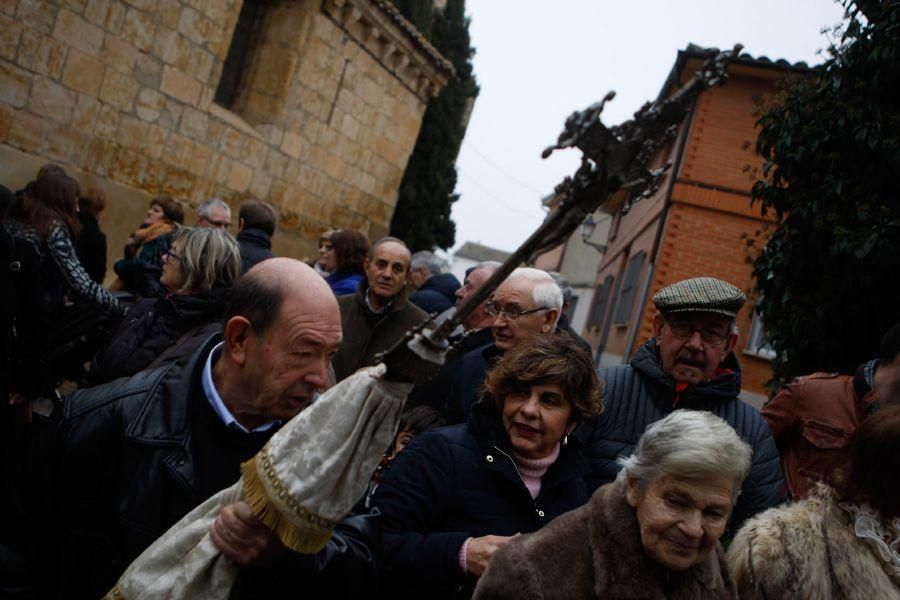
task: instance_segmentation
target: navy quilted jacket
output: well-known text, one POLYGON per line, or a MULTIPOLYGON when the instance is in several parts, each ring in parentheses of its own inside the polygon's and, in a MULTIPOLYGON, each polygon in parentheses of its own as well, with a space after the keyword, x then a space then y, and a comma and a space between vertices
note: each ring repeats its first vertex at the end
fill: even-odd
POLYGON ((778 452, 768 425, 758 410, 737 398, 741 388, 741 371, 736 357, 729 355, 722 366, 733 371, 703 384, 690 386, 682 391, 675 407, 675 382, 662 371, 655 340, 651 340, 642 345, 628 366, 609 367, 598 372, 605 383, 603 393, 605 409, 600 418, 579 426, 578 435, 588 446, 588 454, 592 469, 591 484, 596 488, 614 480, 620 468, 617 459, 630 456, 638 440, 649 425, 663 418, 677 408, 707 410, 727 421, 753 450, 752 468, 743 485, 731 522, 731 530, 735 532, 744 520, 783 501, 783 479, 778 452))

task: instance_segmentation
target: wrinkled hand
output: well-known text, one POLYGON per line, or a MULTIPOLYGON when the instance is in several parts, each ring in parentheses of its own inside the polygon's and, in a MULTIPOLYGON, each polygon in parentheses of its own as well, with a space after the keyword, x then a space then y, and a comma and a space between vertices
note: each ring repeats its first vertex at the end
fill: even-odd
POLYGON ((257 518, 249 505, 243 502, 238 502, 224 507, 210 529, 210 536, 213 543, 223 555, 242 566, 258 566, 272 563, 287 550, 275 534, 257 518))
POLYGON ((493 554, 500 548, 511 540, 516 536, 503 536, 490 535, 471 539, 466 550, 466 571, 478 578, 483 574, 487 567, 493 554))

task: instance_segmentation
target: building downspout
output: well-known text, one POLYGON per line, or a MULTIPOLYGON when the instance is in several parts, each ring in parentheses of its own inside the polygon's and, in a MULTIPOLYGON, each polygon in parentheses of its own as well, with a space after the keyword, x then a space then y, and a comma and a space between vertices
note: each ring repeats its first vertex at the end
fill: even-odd
POLYGON ((622 360, 622 364, 627 364, 630 358, 646 304, 649 286, 655 272, 659 250, 661 245, 661 239, 666 226, 671 205, 671 199, 674 186, 677 181, 685 147, 692 127, 696 105, 696 101, 691 108, 686 120, 687 126, 681 139, 676 154, 676 160, 666 194, 664 205, 660 218, 660 225, 654 242, 648 267, 640 289, 638 310, 629 329, 625 353, 622 360))

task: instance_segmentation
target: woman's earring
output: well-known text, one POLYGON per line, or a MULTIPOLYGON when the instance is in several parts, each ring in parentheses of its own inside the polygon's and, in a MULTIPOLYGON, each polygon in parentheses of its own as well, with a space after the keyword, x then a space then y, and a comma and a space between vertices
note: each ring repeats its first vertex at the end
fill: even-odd
POLYGON ((568 442, 568 433, 566 433, 563 437, 561 443, 562 446, 567 446, 568 442))

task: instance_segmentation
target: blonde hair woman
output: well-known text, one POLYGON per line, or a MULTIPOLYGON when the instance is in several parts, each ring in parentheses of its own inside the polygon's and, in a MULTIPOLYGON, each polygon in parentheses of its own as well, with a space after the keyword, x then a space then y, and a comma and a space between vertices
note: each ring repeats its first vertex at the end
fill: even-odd
POLYGON ((218 329, 219 320, 224 312, 229 291, 240 274, 241 267, 239 246, 234 238, 224 230, 200 227, 181 229, 176 235, 172 246, 163 253, 160 283, 166 292, 163 297, 156 299, 148 298, 138 302, 105 349, 98 353, 92 366, 92 379, 96 384, 136 373, 150 366, 166 361, 174 361, 190 354, 191 350, 218 329))

